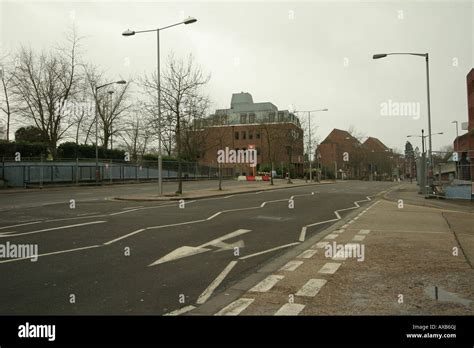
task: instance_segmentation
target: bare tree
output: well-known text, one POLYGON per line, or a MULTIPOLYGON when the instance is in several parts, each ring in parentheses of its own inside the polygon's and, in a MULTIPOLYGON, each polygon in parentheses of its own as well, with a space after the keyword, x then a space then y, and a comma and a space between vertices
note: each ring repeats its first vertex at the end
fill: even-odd
MULTIPOLYGON (((111 136, 118 133, 122 116, 132 107, 132 104, 128 102, 130 86, 132 82, 130 81, 119 87, 115 84, 113 84, 107 87, 107 92, 112 92, 112 98, 109 93, 106 93, 102 90, 96 91, 96 87, 111 81, 105 78, 105 74, 99 70, 99 68, 91 64, 84 66, 87 82, 90 88, 91 95, 97 107, 100 133, 99 138, 101 139, 103 148, 107 150, 111 136)), ((89 128, 91 131, 92 127, 89 128)))
POLYGON ((0 109, 6 116, 6 140, 8 141, 11 139, 9 138, 11 119, 12 115, 14 112, 14 104, 12 99, 13 91, 13 75, 12 73, 15 65, 8 61, 8 56, 6 55, 0 60, 0 75, 1 85, 2 99, 0 99, 0 109))
POLYGON ((43 52, 39 55, 35 54, 31 48, 22 47, 18 54, 18 66, 13 72, 13 83, 15 87, 15 93, 18 98, 18 114, 39 128, 47 142, 49 152, 53 157, 56 155, 57 145, 72 125, 67 116, 62 111, 66 102, 75 100, 80 78, 78 67, 78 47, 80 39, 74 27, 66 38, 67 44, 48 52, 43 52))
POLYGON ((151 131, 146 119, 142 119, 139 112, 135 110, 134 116, 126 120, 123 125, 120 135, 124 142, 127 150, 130 154, 132 160, 137 161, 142 158, 146 151, 151 137, 151 131))

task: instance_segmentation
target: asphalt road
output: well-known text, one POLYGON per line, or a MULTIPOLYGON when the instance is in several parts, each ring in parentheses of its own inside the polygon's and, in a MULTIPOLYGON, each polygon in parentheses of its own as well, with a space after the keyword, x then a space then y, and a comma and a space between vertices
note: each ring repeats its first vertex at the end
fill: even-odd
MULTIPOLYGON (((335 211, 352 207, 357 200, 362 207, 368 202, 367 198, 391 187, 394 183, 366 182, 345 182, 327 185, 316 185, 204 199, 188 202, 183 209, 175 202, 132 202, 104 200, 119 190, 122 195, 128 193, 126 186, 111 188, 86 188, 35 193, 10 193, 0 196, 0 244, 37 244, 40 256, 37 261, 0 258, 0 314, 138 314, 161 315, 192 305, 196 307, 250 274, 262 265, 298 244, 302 237, 308 238, 330 226, 336 217, 335 211), (85 199, 76 201, 74 210, 68 205, 72 193, 84 193, 85 199), (323 222, 307 228, 305 237, 301 235, 302 226, 323 222), (295 208, 289 208, 291 198, 295 208)), ((352 210, 343 210, 337 213, 342 217, 352 210)), ((145 185, 132 188, 151 189, 145 185)))

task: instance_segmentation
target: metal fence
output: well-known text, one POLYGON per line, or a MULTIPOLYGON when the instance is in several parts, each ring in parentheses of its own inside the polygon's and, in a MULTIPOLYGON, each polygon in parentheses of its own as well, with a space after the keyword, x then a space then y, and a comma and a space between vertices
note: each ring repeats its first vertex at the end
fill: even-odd
MULTIPOLYGON (((0 170, 0 186, 17 187, 28 187, 55 184, 80 184, 95 183, 97 170, 97 181, 104 183, 156 180, 158 179, 158 161, 141 161, 135 163, 115 160, 101 159, 97 167, 94 160, 86 159, 65 159, 50 161, 34 158, 29 158, 18 161, 3 158, 0 170)), ((194 162, 182 162, 182 178, 186 180, 209 179, 218 179, 219 169, 212 165, 205 165, 194 162)), ((163 161, 163 167, 162 174, 163 180, 178 180, 178 163, 174 161, 163 161)), ((234 168, 222 168, 222 178, 234 177, 234 168)))

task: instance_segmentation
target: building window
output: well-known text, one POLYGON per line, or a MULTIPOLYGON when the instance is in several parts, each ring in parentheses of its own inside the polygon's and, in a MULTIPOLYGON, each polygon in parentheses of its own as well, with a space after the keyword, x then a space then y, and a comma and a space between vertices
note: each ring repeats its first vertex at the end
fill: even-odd
POLYGON ((250 140, 253 139, 253 131, 249 131, 248 136, 250 140))
POLYGON ((239 140, 239 132, 237 132, 239 131, 235 132, 235 140, 239 140))
POLYGON ((242 113, 241 115, 240 113, 240 123, 244 124, 247 123, 247 115, 246 113, 242 113))
POLYGON ((260 147, 256 147, 257 156, 258 155, 260 155, 261 149, 260 151, 260 147))
POLYGON ((279 113, 278 111, 278 122, 283 122, 284 120, 284 112, 280 111, 279 113))
POLYGON ((255 123, 255 113, 249 113, 249 123, 255 123))
POLYGON ((245 140, 246 138, 246 131, 242 131, 242 140, 245 140))
POLYGON ((275 112, 271 112, 268 114, 268 118, 270 123, 275 122, 275 112))
POLYGON ((260 139, 260 132, 257 131, 256 134, 256 139, 260 139))

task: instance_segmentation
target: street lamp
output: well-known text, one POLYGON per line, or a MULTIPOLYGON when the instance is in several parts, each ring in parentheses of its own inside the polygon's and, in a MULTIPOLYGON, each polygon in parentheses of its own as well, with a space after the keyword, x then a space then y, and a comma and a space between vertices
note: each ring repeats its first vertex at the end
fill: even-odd
POLYGON ((308 118, 309 138, 309 147, 310 149, 308 158, 309 160, 309 174, 310 182, 312 182, 312 164, 311 159, 312 153, 311 134, 311 126, 310 117, 312 112, 324 112, 329 110, 326 108, 323 109, 311 110, 299 111, 295 111, 296 113, 301 112, 303 113, 306 112, 308 113, 308 118))
POLYGON ((430 100, 429 72, 429 53, 420 54, 422 53, 388 53, 386 54, 374 54, 372 59, 379 59, 387 57, 389 55, 409 55, 425 57, 426 67, 427 94, 427 100, 428 122, 428 127, 429 149, 429 154, 430 170, 432 174, 433 172, 432 149, 432 142, 431 123, 430 100))
POLYGON ((98 184, 99 180, 99 176, 98 145, 98 92, 101 88, 114 84, 124 84, 128 83, 124 80, 121 80, 117 81, 108 83, 98 86, 95 87, 95 134, 96 132, 95 139, 95 144, 96 166, 95 175, 96 177, 96 184, 98 184))
POLYGON ((158 143, 159 141, 158 150, 158 175, 159 195, 162 195, 163 191, 162 182, 162 145, 161 122, 161 94, 160 71, 160 47, 159 34, 162 30, 179 25, 184 24, 186 25, 194 23, 198 20, 193 17, 189 17, 181 22, 160 28, 156 29, 137 31, 133 31, 129 29, 122 33, 123 36, 132 36, 139 33, 156 32, 157 36, 157 85, 158 107, 158 143))

